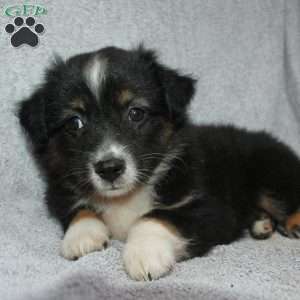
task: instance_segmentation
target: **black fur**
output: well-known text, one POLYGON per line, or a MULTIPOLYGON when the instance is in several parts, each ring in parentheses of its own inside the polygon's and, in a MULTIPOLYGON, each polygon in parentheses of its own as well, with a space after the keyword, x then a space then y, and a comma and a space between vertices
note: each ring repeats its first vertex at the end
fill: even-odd
POLYGON ((48 186, 46 199, 51 213, 60 220, 65 230, 81 205, 74 208, 80 199, 89 197, 95 193, 95 188, 89 178, 88 163, 91 155, 108 135, 122 144, 126 144, 135 161, 138 170, 144 170, 137 180, 146 185, 152 177, 154 171, 163 160, 176 150, 176 157, 168 162, 169 170, 155 183, 156 201, 166 208, 152 210, 146 215, 172 223, 184 237, 193 241, 188 248, 190 256, 203 254, 216 244, 229 243, 238 238, 253 224, 259 211, 263 211, 284 228, 289 217, 300 208, 300 162, 297 156, 285 145, 264 132, 250 132, 230 126, 195 126, 186 118, 186 110, 194 94, 195 80, 164 66, 157 61, 155 53, 141 47, 130 51, 109 47, 96 52, 73 57, 66 62, 59 61, 48 70, 44 84, 31 98, 22 102, 19 113, 20 121, 31 139, 36 158, 45 174, 48 186), (97 99, 86 83, 83 77, 83 69, 87 62, 97 54, 108 62, 105 80, 97 99), (134 99, 144 99, 147 103, 147 114, 142 123, 133 123, 128 121, 128 103, 124 107, 117 102, 119 92, 125 88, 133 91, 134 99), (76 109, 69 115, 65 111, 70 110, 70 103, 77 97, 82 98, 87 108, 84 112, 76 109), (75 116, 79 115, 85 124, 83 129, 75 131, 72 128, 75 116), (178 208, 167 209, 190 195, 190 202, 178 208), (160 155, 144 160, 143 156, 158 152, 160 155), (71 170, 81 170, 78 175, 71 170))

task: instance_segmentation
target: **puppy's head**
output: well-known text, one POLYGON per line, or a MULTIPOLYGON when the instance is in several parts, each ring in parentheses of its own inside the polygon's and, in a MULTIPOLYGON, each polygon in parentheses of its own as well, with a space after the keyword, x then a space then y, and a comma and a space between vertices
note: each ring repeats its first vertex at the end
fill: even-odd
POLYGON ((169 155, 170 147, 178 129, 185 123, 186 109, 194 93, 194 80, 162 65, 157 60, 154 53, 141 47, 130 51, 109 47, 96 52, 75 56, 65 62, 58 61, 47 71, 45 83, 28 99, 21 103, 19 114, 21 124, 29 135, 35 153, 50 182, 61 183, 83 193, 95 192, 106 197, 120 196, 129 192, 141 184, 148 182, 161 162, 169 155))

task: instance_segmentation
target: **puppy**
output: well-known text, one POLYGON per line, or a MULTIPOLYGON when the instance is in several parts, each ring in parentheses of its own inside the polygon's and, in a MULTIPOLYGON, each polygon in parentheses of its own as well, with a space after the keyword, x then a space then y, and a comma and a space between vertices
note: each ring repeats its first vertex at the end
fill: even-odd
POLYGON ((47 72, 44 83, 35 91, 31 97, 20 104, 19 115, 20 123, 28 134, 33 153, 47 181, 46 202, 52 215, 60 221, 65 231, 60 253, 67 259, 74 259, 106 247, 110 238, 126 241, 123 258, 125 268, 131 278, 138 280, 150 280, 159 278, 169 272, 177 261, 206 254, 214 245, 229 243, 241 237, 247 228, 255 238, 269 238, 276 229, 290 238, 300 237, 300 162, 296 155, 285 145, 264 132, 250 132, 230 126, 195 126, 188 120, 186 112, 195 90, 195 80, 161 64, 153 51, 140 47, 129 51, 113 47, 107 47, 95 52, 75 56, 65 61, 56 61, 47 72))

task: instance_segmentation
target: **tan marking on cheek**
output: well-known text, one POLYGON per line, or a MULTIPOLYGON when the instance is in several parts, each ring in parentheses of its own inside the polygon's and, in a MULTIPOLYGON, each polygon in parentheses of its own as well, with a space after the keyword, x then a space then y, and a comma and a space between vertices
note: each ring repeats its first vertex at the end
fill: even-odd
POLYGON ((286 228, 289 232, 290 231, 295 227, 299 227, 300 225, 300 212, 298 212, 293 214, 289 217, 288 218, 286 224, 286 228))
POLYGON ((94 212, 90 210, 84 209, 82 210, 80 210, 75 216, 71 222, 72 225, 82 220, 87 218, 92 219, 99 219, 100 217, 94 212))
POLYGON ((61 174, 61 167, 64 163, 64 160, 59 151, 58 145, 56 140, 50 139, 50 140, 47 147, 47 160, 49 171, 50 169, 54 176, 58 176, 55 174, 61 174))
POLYGON ((170 139, 174 131, 174 128, 172 123, 168 122, 164 122, 164 126, 163 131, 161 137, 163 143, 168 143, 168 142, 170 139))
POLYGON ((133 93, 129 90, 127 89, 125 89, 121 91, 118 97, 118 102, 123 105, 127 104, 133 97, 133 93))

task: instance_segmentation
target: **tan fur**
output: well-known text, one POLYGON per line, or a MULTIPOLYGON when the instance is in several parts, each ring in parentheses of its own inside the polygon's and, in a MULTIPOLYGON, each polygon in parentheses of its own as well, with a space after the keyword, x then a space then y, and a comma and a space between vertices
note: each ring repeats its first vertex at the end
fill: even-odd
POLYGON ((288 218, 286 224, 286 229, 289 231, 293 230, 295 227, 299 227, 300 225, 300 212, 297 212, 293 214, 289 217, 288 218))
POLYGON ((99 219, 99 218, 96 213, 90 210, 84 209, 83 209, 79 211, 76 215, 71 222, 72 225, 76 223, 77 222, 81 221, 82 219, 89 218, 94 218, 99 219))
POLYGON ((174 131, 173 125, 169 122, 164 122, 164 127, 163 132, 161 136, 161 138, 162 142, 166 144, 170 139, 171 138, 174 131))
POLYGON ((270 214, 275 219, 280 221, 284 219, 285 215, 284 211, 281 208, 280 210, 280 206, 277 202, 273 197, 267 194, 263 194, 261 197, 260 202, 260 207, 270 214))
POLYGON ((71 105, 72 109, 77 110, 81 110, 85 111, 85 107, 83 99, 82 99, 78 97, 76 98, 74 98, 71 103, 71 105))
POLYGON ((59 152, 59 151, 56 140, 50 139, 48 145, 48 150, 47 148, 48 154, 48 165, 50 170, 53 171, 54 174, 57 174, 57 172, 61 163, 63 158, 62 157, 59 152))
POLYGON ((149 217, 145 217, 141 219, 137 222, 150 221, 155 222, 162 225, 172 234, 178 237, 181 237, 180 233, 178 231, 174 225, 165 220, 162 220, 154 218, 149 217))
POLYGON ((118 98, 119 103, 123 105, 127 104, 133 97, 133 93, 129 90, 127 89, 125 89, 121 91, 118 98))

